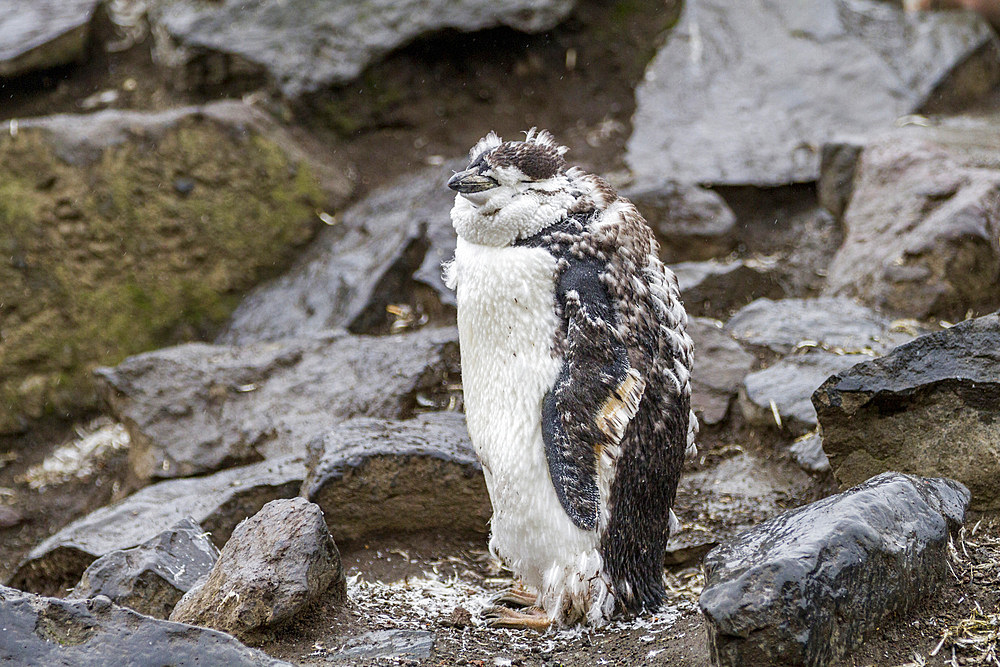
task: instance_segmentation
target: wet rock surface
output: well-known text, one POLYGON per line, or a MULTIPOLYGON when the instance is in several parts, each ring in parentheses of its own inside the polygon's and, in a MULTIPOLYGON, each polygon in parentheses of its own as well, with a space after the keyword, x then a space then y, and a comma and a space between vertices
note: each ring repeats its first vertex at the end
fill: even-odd
POLYGON ((756 359, 748 352, 723 329, 720 322, 706 318, 692 317, 687 328, 698 352, 696 363, 697 370, 692 376, 692 408, 703 425, 716 425, 724 420, 744 378, 750 371, 756 359))
POLYGON ((301 498, 273 500, 236 528, 207 577, 181 599, 170 616, 170 620, 215 628, 241 637, 250 636, 265 628, 281 625, 313 604, 323 595, 342 600, 345 595, 345 580, 339 552, 328 530, 320 507, 301 498))
POLYGON ((290 4, 274 0, 258 0, 248 12, 242 3, 232 0, 207 5, 189 0, 158 0, 152 5, 151 20, 161 31, 159 47, 163 64, 179 69, 178 82, 187 87, 221 83, 240 76, 265 75, 288 97, 354 79, 374 60, 421 35, 447 29, 469 31, 505 25, 529 33, 551 28, 569 13, 575 3, 571 0, 519 0, 501 5, 480 0, 449 2, 434 0, 402 4, 384 0, 366 3, 295 0, 290 4))
MULTIPOLYGON (((904 14, 901 7, 872 0, 853 2, 771 0, 759 6, 734 6, 721 0, 701 0, 685 3, 681 19, 649 67, 644 81, 636 91, 637 106, 626 161, 639 179, 668 174, 681 181, 709 184, 775 185, 816 180, 819 164, 818 145, 835 134, 847 134, 887 127, 900 115, 916 112, 938 88, 949 86, 948 73, 970 58, 996 61, 997 39, 985 22, 973 15, 934 13, 904 14)), ((982 93, 983 85, 978 78, 964 96, 982 93)), ((963 99, 963 91, 952 88, 951 99, 963 99)))
POLYGON ((17 588, 48 594, 57 594, 74 585, 92 562, 113 551, 133 548, 148 541, 186 517, 191 517, 209 533, 216 545, 224 544, 235 526, 271 500, 296 496, 305 476, 305 466, 300 458, 287 457, 217 473, 206 477, 165 481, 145 488, 118 502, 99 509, 67 526, 35 547, 13 572, 9 583, 17 588))
POLYGON ((43 597, 0 586, 0 625, 4 630, 0 635, 0 660, 11 664, 38 665, 72 664, 81 666, 116 664, 150 665, 217 664, 262 667, 277 667, 290 664, 272 658, 261 651, 244 646, 230 635, 204 628, 154 619, 113 604, 105 597, 82 601, 72 601, 43 597))
POLYGON ((321 507, 335 539, 351 541, 382 533, 398 534, 419 529, 446 529, 456 532, 485 532, 492 512, 481 469, 469 439, 463 414, 444 412, 420 415, 410 420, 398 421, 361 418, 345 422, 310 444, 309 469, 301 494, 321 507))
POLYGON ((435 400, 448 400, 448 380, 458 373, 457 332, 453 329, 424 329, 411 333, 387 337, 353 337, 343 331, 244 346, 189 344, 132 357, 113 369, 100 369, 101 391, 109 407, 127 427, 131 436, 130 463, 135 476, 143 480, 199 474, 238 464, 305 451, 308 442, 339 421, 359 415, 397 419, 411 415, 420 400, 433 405, 435 400))
POLYGON ((883 619, 906 612, 939 587, 947 573, 947 548, 949 533, 963 524, 969 491, 954 481, 886 473, 850 490, 781 515, 746 532, 733 541, 711 552, 705 559, 706 585, 699 603, 707 621, 712 662, 718 665, 774 664, 828 665, 857 647, 877 630, 883 619))
POLYGON ((434 645, 435 634, 427 631, 399 630, 384 630, 365 634, 347 643, 339 653, 333 657, 333 662, 347 662, 359 660, 390 659, 405 659, 418 660, 430 658, 434 645))
POLYGON ((923 336, 883 357, 861 364, 828 379, 812 398, 823 429, 824 446, 838 480, 845 486, 888 469, 922 475, 945 475, 964 483, 972 493, 972 509, 1000 510, 1000 432, 1000 351, 1000 317, 995 314, 961 323, 949 329, 923 336))
POLYGON ((885 135, 864 146, 857 160, 850 202, 844 214, 845 241, 831 262, 825 293, 852 296, 875 308, 901 316, 922 319, 934 317, 960 319, 970 312, 981 314, 1000 308, 1000 123, 960 117, 936 127, 908 127, 885 135))
POLYGON ((132 549, 112 551, 92 563, 85 571, 69 597, 75 599, 86 599, 104 595, 116 604, 127 607, 145 615, 166 620, 180 598, 194 586, 198 579, 209 573, 219 556, 219 551, 209 539, 203 528, 190 517, 186 517, 168 530, 132 549))
POLYGON ((677 276, 686 311, 691 315, 725 317, 759 298, 779 299, 786 296, 784 282, 774 267, 751 261, 726 261, 684 262, 670 266, 677 276))
POLYGON ((790 447, 789 451, 798 464, 807 471, 821 473, 831 470, 830 462, 823 448, 822 438, 817 431, 798 437, 790 447))
POLYGON ((12 6, 4 8, 3 14, 0 18, 0 77, 16 76, 33 70, 49 68, 70 63, 84 56, 99 0, 41 0, 19 5, 16 10, 12 6))

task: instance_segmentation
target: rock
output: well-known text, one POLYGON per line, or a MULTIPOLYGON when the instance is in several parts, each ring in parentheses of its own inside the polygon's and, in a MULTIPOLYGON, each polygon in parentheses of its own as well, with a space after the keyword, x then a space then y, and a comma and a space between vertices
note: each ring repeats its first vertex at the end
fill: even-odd
POLYGON ((817 416, 810 399, 815 391, 829 377, 869 358, 863 355, 852 354, 840 355, 822 351, 814 351, 804 354, 790 355, 766 368, 746 376, 740 389, 739 403, 742 414, 749 423, 756 426, 769 426, 786 429, 796 436, 817 427, 817 416), (778 417, 773 416, 776 410, 778 417))
POLYGON ((887 472, 845 492, 793 510, 759 525, 712 551, 705 559, 706 585, 700 597, 700 607, 706 618, 713 665, 828 665, 853 651, 867 638, 881 631, 884 622, 901 617, 938 588, 947 575, 947 550, 949 534, 963 524, 969 491, 952 480, 922 478, 887 472))
POLYGON ((999 49, 996 36, 981 18, 967 14, 905 14, 899 5, 872 0, 767 0, 760 4, 735 6, 726 0, 694 0, 684 4, 682 18, 648 68, 636 92, 637 106, 625 160, 639 181, 669 177, 692 183, 770 186, 817 180, 820 145, 835 135, 864 133, 889 126, 900 116, 918 111, 941 90, 948 89, 953 104, 970 101, 1000 79, 1000 68, 982 67, 992 79, 948 77, 958 66, 996 61, 999 49))
POLYGON ((968 312, 985 313, 1000 308, 1000 123, 957 119, 936 128, 907 127, 883 136, 865 146, 858 160, 850 204, 844 214, 845 239, 829 267, 825 294, 851 296, 875 308, 905 317, 963 319, 968 312))
POLYGON ((127 355, 214 333, 235 306, 240 294, 285 265, 298 247, 310 239, 319 223, 315 212, 340 204, 349 190, 344 175, 331 167, 324 167, 263 114, 242 103, 230 102, 158 112, 105 111, 86 115, 65 115, 19 121, 16 131, 0 133, 0 283, 4 286, 3 335, 0 345, 0 433, 23 429, 34 419, 97 407, 90 371, 98 363, 116 363, 127 355), (170 186, 180 171, 200 185, 183 197, 170 186))
POLYGON ((336 2, 309 0, 257 0, 249 10, 241 0, 205 3, 188 0, 158 0, 151 5, 150 15, 161 63, 178 70, 178 84, 186 88, 215 85, 246 76, 265 76, 289 98, 353 80, 370 64, 391 51, 419 37, 448 29, 475 31, 504 25, 527 32, 539 32, 553 27, 573 10, 574 0, 518 0, 501 4, 478 0, 428 0, 403 4, 389 0, 370 1, 362 5, 346 0, 336 2))
POLYGON ((182 665, 203 664, 266 667, 276 667, 289 664, 271 658, 262 652, 245 646, 229 635, 209 629, 155 619, 113 604, 104 597, 83 601, 41 597, 0 585, 0 663, 25 665, 71 665, 83 667, 114 664, 127 665, 182 665))
POLYGON ((34 70, 49 68, 74 62, 84 56, 93 21, 99 4, 99 0, 36 0, 30 3, 6 6, 0 16, 0 78, 16 76, 34 70))
POLYGON ((426 413, 406 422, 361 418, 344 423, 310 444, 309 473, 302 487, 302 495, 322 507, 331 531, 338 542, 354 541, 366 536, 444 528, 456 532, 485 532, 492 512, 482 472, 468 436, 464 416, 454 412, 426 413))
POLYGON ((223 343, 242 343, 277 340, 284 337, 343 327, 357 333, 376 333, 388 328, 387 305, 414 301, 415 284, 428 288, 439 302, 454 307, 454 292, 446 288, 441 277, 441 263, 453 256, 456 241, 449 214, 455 198, 446 185, 451 169, 433 168, 376 191, 344 212, 339 221, 324 230, 288 273, 254 290, 237 308, 228 327, 217 341, 223 343))
POLYGON ((688 331, 694 341, 696 353, 696 372, 691 375, 692 389, 691 405, 702 425, 710 426, 721 423, 726 417, 732 399, 736 396, 744 377, 751 371, 755 358, 723 330, 720 322, 704 318, 694 317, 689 320, 688 331))
POLYGON ((948 476, 965 484, 972 493, 972 508, 978 511, 1000 510, 1000 316, 995 314, 961 323, 946 330, 923 336, 883 357, 860 364, 829 378, 812 397, 823 432, 824 447, 838 481, 845 486, 888 469, 915 474, 948 476))
POLYGON ((207 578, 180 600, 170 616, 170 620, 215 628, 242 637, 251 636, 264 628, 278 626, 307 608, 332 588, 332 595, 340 599, 346 597, 345 580, 339 552, 327 528, 320 507, 301 498, 273 500, 253 516, 237 526, 207 578))
POLYGON ((327 659, 337 662, 345 661, 352 662, 374 660, 414 661, 429 659, 435 643, 435 634, 429 631, 419 630, 404 630, 381 630, 370 632, 348 640, 339 652, 327 659))
POLYGON ((703 262, 684 262, 670 266, 677 276, 685 308, 690 315, 711 316, 726 316, 758 298, 770 298, 779 299, 786 296, 782 282, 773 267, 751 260, 739 260, 723 262, 711 260, 703 262))
POLYGON ((823 144, 820 153, 820 162, 817 186, 817 194, 820 205, 838 220, 840 220, 850 201, 853 191, 857 163, 863 148, 864 140, 843 138, 823 144))
POLYGON ((165 481, 145 488, 113 504, 99 509, 67 526, 34 548, 11 575, 10 584, 18 588, 48 594, 59 594, 79 581, 83 572, 97 559, 116 550, 130 549, 149 541, 185 517, 191 517, 210 534, 215 544, 223 545, 238 522, 256 512, 270 500, 297 496, 306 469, 300 458, 286 458, 228 470, 206 477, 165 481))
POLYGON ((801 348, 813 348, 851 354, 884 354, 897 345, 913 339, 914 333, 913 325, 907 323, 897 326, 881 315, 846 298, 821 297, 808 299, 788 299, 773 301, 765 298, 754 301, 733 315, 724 327, 737 340, 749 345, 765 348, 780 354, 787 354, 801 348))
POLYGON ((118 605, 125 606, 145 615, 166 619, 178 601, 202 576, 207 575, 219 556, 219 551, 209 539, 200 525, 188 516, 174 526, 139 546, 129 549, 112 551, 93 562, 85 571, 69 597, 73 599, 88 599, 102 594, 118 605))
POLYGON ((695 186, 671 182, 662 182, 655 185, 635 186, 623 191, 622 195, 631 200, 638 208, 661 242, 660 256, 667 263, 707 260, 729 254, 736 248, 737 217, 723 199, 716 192, 695 186))
POLYGON ((135 356, 114 368, 99 368, 100 390, 112 412, 127 426, 131 439, 130 464, 135 475, 141 480, 202 474, 233 465, 295 453, 304 454, 307 443, 335 423, 359 415, 387 418, 409 417, 419 402, 430 405, 448 401, 448 381, 459 376, 457 332, 453 329, 423 329, 412 333, 383 337, 351 336, 342 331, 243 346, 188 344, 135 356))
POLYGON ((811 432, 799 437, 794 441, 789 450, 796 462, 804 469, 810 472, 825 472, 831 469, 829 460, 823 448, 823 441, 818 432, 811 432))

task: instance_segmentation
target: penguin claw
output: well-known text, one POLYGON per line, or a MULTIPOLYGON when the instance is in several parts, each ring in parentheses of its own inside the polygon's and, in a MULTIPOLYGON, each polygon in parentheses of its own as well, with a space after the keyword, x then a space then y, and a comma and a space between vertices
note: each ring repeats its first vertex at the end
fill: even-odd
POLYGON ((534 606, 537 602, 537 596, 519 585, 516 585, 502 591, 490 600, 495 605, 502 605, 511 606, 519 608, 534 606))
POLYGON ((486 626, 492 628, 525 629, 530 629, 542 632, 548 630, 552 622, 544 610, 537 607, 528 607, 523 610, 516 610, 501 606, 493 606, 484 610, 482 614, 487 621, 486 626))

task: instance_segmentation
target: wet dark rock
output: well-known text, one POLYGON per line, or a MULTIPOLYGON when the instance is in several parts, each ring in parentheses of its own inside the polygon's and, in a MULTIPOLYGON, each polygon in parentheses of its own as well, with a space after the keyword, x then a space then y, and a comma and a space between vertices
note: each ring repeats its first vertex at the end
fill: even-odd
POLYGON ((972 508, 981 511, 1000 510, 1000 316, 995 314, 961 323, 949 329, 923 336, 879 359, 868 361, 828 379, 812 397, 823 429, 824 447, 838 481, 845 486, 853 484, 859 479, 890 469, 921 475, 945 475, 964 483, 972 493, 972 508))
POLYGON ((0 585, 0 663, 23 665, 71 665, 83 667, 114 664, 127 665, 179 665, 198 664, 273 667, 289 664, 271 658, 262 652, 245 646, 229 635, 209 629, 155 619, 113 604, 104 596, 89 600, 65 600, 38 596, 0 585))
POLYGON ((111 505, 99 509, 67 526, 34 548, 17 567, 9 583, 18 588, 46 594, 61 594, 77 582, 87 567, 97 559, 116 550, 130 549, 149 541, 185 517, 191 517, 208 532, 216 545, 224 544, 235 526, 271 500, 296 496, 304 478, 305 467, 300 458, 289 457, 224 471, 206 477, 165 481, 145 488, 111 505))
POLYGON ((895 327, 891 321, 868 308, 845 298, 820 297, 812 299, 788 299, 773 301, 765 298, 754 301, 736 313, 727 321, 725 328, 736 339, 748 345, 762 347, 780 354, 787 354, 799 348, 816 348, 845 353, 884 354, 897 345, 912 339, 915 334, 911 326, 895 327))
POLYGON ((378 630, 350 639, 336 655, 331 657, 334 662, 386 659, 403 660, 424 660, 430 658, 435 642, 434 632, 419 630, 378 630))
POLYGON ((112 551, 92 563, 85 571, 69 598, 84 599, 102 595, 119 605, 125 606, 145 615, 166 619, 180 598, 194 586, 198 579, 209 573, 220 553, 199 524, 187 516, 169 529, 140 545, 130 549, 112 551))
POLYGON ((171 620, 210 627, 242 637, 251 636, 264 628, 281 625, 326 595, 342 600, 346 595, 344 574, 338 550, 327 528, 320 507, 301 498, 273 500, 252 517, 238 524, 208 576, 179 601, 170 616, 171 620))
POLYGON ((813 432, 797 438, 790 447, 789 451, 797 463, 804 469, 811 472, 825 472, 831 469, 829 460, 823 448, 823 440, 819 433, 813 432))
POLYGON ((736 260, 724 262, 714 261, 680 263, 670 266, 677 276, 685 308, 690 315, 724 317, 759 298, 780 299, 786 295, 782 280, 774 267, 753 261, 736 260))
POLYGON ((665 182, 656 185, 632 186, 621 193, 634 203, 655 232, 661 243, 661 258, 668 263, 706 260, 727 255, 736 248, 737 218, 723 198, 713 191, 695 186, 671 182, 665 182))
POLYGON ((478 0, 445 1, 435 0, 404 4, 383 0, 359 4, 351 1, 319 2, 312 0, 262 0, 249 12, 239 0, 205 3, 188 0, 158 0, 151 5, 150 19, 158 34, 157 50, 161 63, 178 70, 177 83, 187 88, 224 83, 245 76, 264 75, 288 97, 356 79, 366 67, 387 53, 419 37, 447 29, 474 31, 503 25, 527 32, 539 32, 555 26, 575 6, 573 0, 518 0, 501 4, 478 0))
POLYGON ((955 481, 885 473, 845 492, 793 510, 761 524, 709 553, 705 560, 706 584, 699 603, 706 618, 712 662, 717 665, 827 665, 847 654, 879 630, 890 617, 903 615, 936 590, 947 575, 947 546, 950 532, 962 525, 970 492, 955 481))
MULTIPOLYGON (((860 133, 889 126, 900 116, 918 111, 938 91, 946 87, 953 104, 971 100, 990 85, 979 78, 948 77, 957 66, 969 67, 968 60, 996 61, 998 52, 997 37, 983 20, 971 14, 905 13, 899 5, 871 0, 846 2, 769 0, 762 5, 732 4, 723 0, 697 0, 685 3, 680 21, 649 67, 636 93, 637 106, 626 160, 638 180, 653 179, 666 175, 693 183, 768 186, 817 180, 819 164, 818 147, 831 136, 860 133)), ((995 66, 982 68, 995 84, 1000 72, 995 66)))
POLYGON ((749 373, 755 361, 754 356, 749 353, 723 329, 718 321, 696 317, 689 319, 688 332, 695 343, 696 357, 696 371, 692 376, 692 391, 691 404, 701 424, 710 426, 722 422, 726 417, 732 400, 737 394, 744 377, 749 373))
POLYGON ((887 134, 865 146, 858 159, 851 199, 843 218, 846 238, 830 264, 824 293, 849 296, 885 312, 918 319, 936 318, 961 319, 970 311, 981 314, 1000 308, 1000 123, 957 118, 938 127, 908 127, 887 134))
POLYGON ((739 405, 744 418, 750 423, 757 426, 770 426, 785 429, 797 436, 816 427, 817 422, 816 412, 811 402, 812 395, 827 378, 869 358, 865 355, 853 354, 840 355, 822 351, 812 351, 805 354, 790 355, 762 370, 751 373, 744 378, 739 397, 739 405), (773 416, 776 410, 778 417, 773 416))
POLYGON ((29 3, 18 3, 16 10, 11 6, 6 8, 0 20, 0 78, 14 76, 34 70, 49 68, 74 62, 84 56, 93 21, 100 2, 96 0, 36 0, 29 3))
POLYGON ((857 162, 863 148, 864 141, 860 139, 841 139, 823 144, 820 153, 820 162, 817 186, 818 199, 821 206, 837 219, 841 218, 849 203, 853 192, 857 162))
POLYGON ((422 414, 411 420, 397 421, 361 418, 345 422, 310 444, 309 473, 302 487, 302 495, 322 507, 331 531, 337 541, 356 540, 366 536, 443 528, 456 532, 485 532, 492 512, 481 469, 468 436, 464 415, 452 412, 422 414))
POLYGON ((342 331, 243 346, 188 344, 131 357, 115 368, 98 369, 101 393, 110 409, 126 426, 131 437, 130 466, 139 479, 179 477, 209 472, 233 465, 295 453, 304 454, 308 442, 328 429, 331 424, 359 415, 400 419, 411 415, 419 401, 431 405, 447 393, 448 378, 458 376, 457 332, 453 329, 423 329, 412 333, 383 337, 352 336, 342 331))
POLYGON ((443 305, 454 306, 454 292, 446 288, 441 277, 441 263, 454 255, 455 239, 449 213, 455 199, 446 185, 451 169, 433 168, 378 190, 344 212, 337 222, 323 231, 307 251, 286 274, 254 290, 235 311, 227 329, 217 342, 242 344, 343 327, 357 333, 375 333, 387 326, 386 305, 420 301, 414 290, 422 287, 443 305))

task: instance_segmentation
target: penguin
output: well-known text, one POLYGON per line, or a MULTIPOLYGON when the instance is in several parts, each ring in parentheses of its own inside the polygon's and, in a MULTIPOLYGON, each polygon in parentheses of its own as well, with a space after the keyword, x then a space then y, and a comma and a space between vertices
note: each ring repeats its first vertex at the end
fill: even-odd
POLYGON ((566 164, 566 151, 548 132, 531 129, 523 141, 506 141, 491 132, 471 149, 468 168, 451 176, 447 186, 457 192, 450 217, 458 237, 454 259, 444 266, 445 281, 456 293, 463 389, 468 430, 483 471, 492 506, 489 550, 512 570, 518 585, 499 596, 485 614, 492 627, 545 629, 580 624, 602 626, 617 614, 633 615, 658 608, 664 599, 663 562, 667 539, 677 524, 672 509, 683 461, 693 447, 698 424, 690 408, 693 349, 675 275, 660 262, 657 242, 638 210, 603 179, 566 164))

